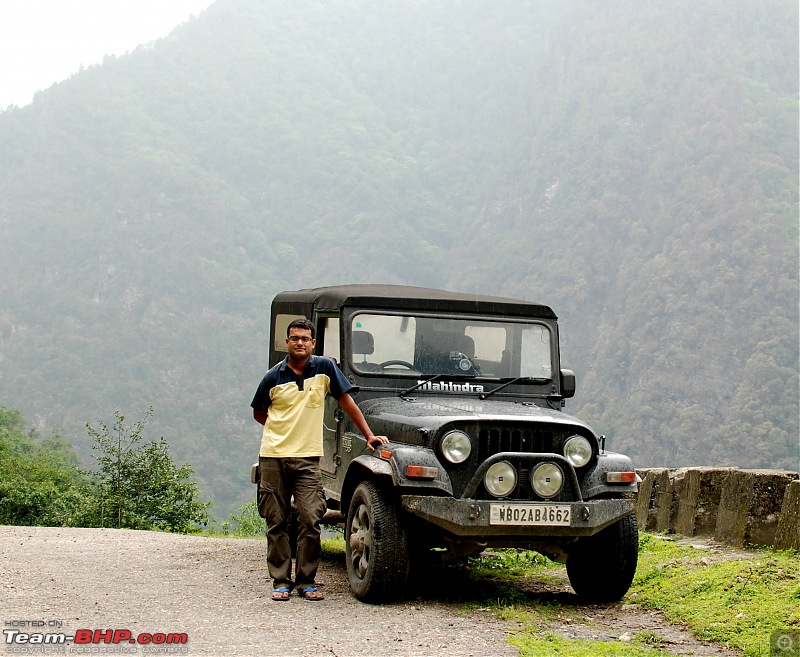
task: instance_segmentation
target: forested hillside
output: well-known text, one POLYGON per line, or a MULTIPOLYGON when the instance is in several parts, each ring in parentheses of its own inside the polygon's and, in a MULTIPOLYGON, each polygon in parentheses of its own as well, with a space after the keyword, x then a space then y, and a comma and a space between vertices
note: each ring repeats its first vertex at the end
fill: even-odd
POLYGON ((192 463, 204 497, 216 501, 222 515, 252 494, 246 477, 258 446, 259 428, 250 418, 249 400, 266 365, 266 333, 270 299, 282 289, 350 282, 395 282, 521 297, 550 304, 561 318, 566 364, 578 372, 578 396, 566 408, 608 436, 610 448, 630 453, 639 466, 702 464, 798 468, 798 6, 784 1, 620 3, 525 0, 376 3, 364 1, 217 0, 207 11, 161 40, 86 70, 38 95, 30 106, 0 113, 0 405, 17 408, 45 434, 55 428, 87 456, 86 423, 155 410, 148 429, 167 438, 178 460, 192 463))

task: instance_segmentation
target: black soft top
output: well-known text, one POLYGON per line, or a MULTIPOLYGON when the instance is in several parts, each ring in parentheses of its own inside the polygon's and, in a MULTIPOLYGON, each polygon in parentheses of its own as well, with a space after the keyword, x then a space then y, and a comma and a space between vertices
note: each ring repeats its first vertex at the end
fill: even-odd
POLYGON ((282 292, 274 298, 273 305, 312 306, 319 312, 337 312, 345 306, 426 311, 446 311, 483 314, 487 315, 535 317, 557 319, 556 315, 548 306, 511 298, 472 294, 412 286, 365 284, 322 287, 282 292))

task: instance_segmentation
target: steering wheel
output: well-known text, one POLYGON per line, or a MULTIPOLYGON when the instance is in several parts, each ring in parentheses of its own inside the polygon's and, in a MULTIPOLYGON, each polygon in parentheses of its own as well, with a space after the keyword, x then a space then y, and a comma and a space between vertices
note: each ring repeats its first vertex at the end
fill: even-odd
POLYGON ((395 365, 401 366, 406 368, 410 370, 414 370, 415 369, 414 365, 406 361, 402 360, 388 360, 379 364, 380 367, 383 368, 389 367, 395 365))

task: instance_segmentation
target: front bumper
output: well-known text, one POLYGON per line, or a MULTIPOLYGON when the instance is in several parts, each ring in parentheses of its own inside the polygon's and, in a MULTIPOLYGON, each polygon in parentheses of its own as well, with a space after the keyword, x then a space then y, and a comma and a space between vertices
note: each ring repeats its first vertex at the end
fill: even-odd
MULTIPOLYGON (((490 508, 493 502, 480 500, 416 495, 401 495, 401 504, 405 511, 448 532, 456 537, 482 539, 505 537, 514 538, 525 538, 576 537, 593 535, 635 510, 635 501, 631 499, 607 499, 560 503, 536 503, 545 506, 570 506, 570 526, 548 525, 490 525, 490 508)), ((529 506, 532 503, 504 502, 504 507, 529 506)))

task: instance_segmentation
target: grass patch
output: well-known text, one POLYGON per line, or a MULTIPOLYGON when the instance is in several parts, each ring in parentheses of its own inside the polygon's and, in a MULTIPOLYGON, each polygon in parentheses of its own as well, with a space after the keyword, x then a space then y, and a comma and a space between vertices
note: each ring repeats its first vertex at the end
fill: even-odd
MULTIPOLYGON (((684 625, 698 638, 739 649, 745 656, 759 657, 768 655, 770 636, 774 630, 785 629, 800 630, 800 554, 766 549, 741 552, 702 550, 647 534, 640 534, 639 566, 633 584, 623 603, 660 611, 671 623, 684 625)), ((564 592, 567 582, 563 567, 533 552, 498 550, 470 560, 470 578, 493 583, 492 596, 470 604, 488 606, 502 619, 518 624, 520 632, 509 640, 520 648, 522 657, 538 655, 657 655, 668 654, 659 649, 660 638, 652 632, 641 632, 628 642, 570 639, 556 634, 545 627, 553 620, 573 614, 577 599, 564 592), (545 592, 526 591, 531 582, 544 585, 545 592)))
POLYGON ((323 555, 329 558, 338 557, 344 557, 345 551, 345 543, 343 533, 329 538, 323 538, 321 542, 323 555))
POLYGON ((554 655, 568 657, 584 657, 588 655, 603 655, 603 657, 661 657, 670 653, 649 646, 635 638, 629 642, 586 640, 588 639, 569 639, 547 631, 540 634, 522 634, 510 638, 509 642, 520 648, 520 657, 548 657, 554 655))
MULTIPOLYGON (((553 602, 525 593, 516 584, 522 578, 535 581, 539 586, 555 589, 562 588, 566 577, 564 565, 553 561, 534 551, 509 549, 495 549, 469 559, 468 573, 473 580, 491 581, 497 591, 502 592, 505 604, 533 604, 546 616, 553 602)), ((483 603, 478 601, 478 605, 483 603)))
POLYGON ((777 629, 800 629, 800 557, 797 553, 766 550, 749 551, 742 557, 727 559, 643 534, 641 544, 639 567, 627 600, 662 612, 671 622, 687 624, 698 638, 729 645, 743 651, 745 655, 766 655, 770 634, 777 629))
POLYGON ((499 549, 481 553, 479 556, 470 559, 471 571, 480 574, 493 574, 511 578, 521 575, 529 576, 538 571, 545 571, 557 565, 539 553, 527 550, 499 549))

